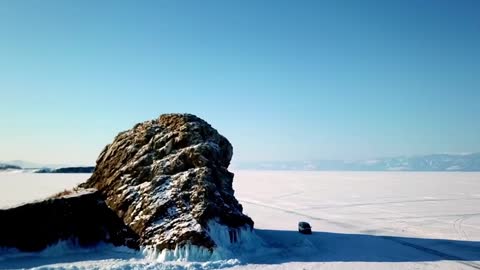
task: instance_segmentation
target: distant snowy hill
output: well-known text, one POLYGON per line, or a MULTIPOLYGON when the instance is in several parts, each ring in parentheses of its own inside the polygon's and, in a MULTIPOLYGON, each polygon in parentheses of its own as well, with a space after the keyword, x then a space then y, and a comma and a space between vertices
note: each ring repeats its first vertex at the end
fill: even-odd
POLYGON ((95 167, 91 166, 87 167, 65 167, 54 169, 45 168, 34 171, 36 173, 93 173, 95 167))
POLYGON ((21 168, 28 169, 49 168, 55 168, 66 167, 69 165, 61 164, 44 164, 26 161, 20 160, 12 160, 10 161, 0 161, 0 164, 6 164, 16 166, 21 168))
MULTIPOLYGON (((471 153, 467 154, 437 154, 407 157, 407 156, 350 161, 334 160, 306 161, 276 162, 238 162, 232 165, 235 169, 252 170, 286 170, 319 171, 480 171, 480 153, 471 153)), ((0 171, 5 170, 19 170, 41 172, 65 173, 93 171, 92 167, 86 166, 50 165, 40 164, 23 161, 9 161, 7 162, 0 162, 0 171), (31 170, 33 169, 43 169, 41 170, 31 170)))
POLYGON ((9 164, 0 163, 0 171, 13 170, 21 170, 21 167, 9 164))
POLYGON ((346 171, 480 171, 480 153, 474 153, 470 154, 438 154, 407 157, 400 157, 384 158, 369 160, 347 161, 327 161, 329 160, 317 161, 285 162, 262 162, 239 163, 234 167, 237 169, 265 170, 293 170, 346 171))
POLYGON ((14 172, 37 173, 92 173, 95 167, 91 166, 75 166, 75 167, 63 165, 50 165, 40 164, 26 161, 14 160, 16 161, 0 162, 0 171, 9 172, 14 172))

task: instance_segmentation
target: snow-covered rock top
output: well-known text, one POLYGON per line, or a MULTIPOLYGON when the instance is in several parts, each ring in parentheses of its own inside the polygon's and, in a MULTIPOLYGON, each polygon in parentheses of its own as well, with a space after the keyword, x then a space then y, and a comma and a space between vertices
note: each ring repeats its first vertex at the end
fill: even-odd
POLYGON ((253 229, 253 221, 242 213, 242 207, 235 198, 232 186, 233 174, 227 170, 232 157, 233 149, 229 141, 203 120, 191 114, 166 114, 156 119, 135 125, 132 129, 118 134, 112 143, 106 146, 98 158, 95 171, 89 180, 80 186, 84 188, 96 188, 103 196, 107 204, 140 238, 141 245, 151 247, 158 252, 176 249, 187 246, 196 246, 211 251, 220 246, 211 232, 212 222, 219 224, 226 230, 231 242, 235 242, 239 231, 253 229))

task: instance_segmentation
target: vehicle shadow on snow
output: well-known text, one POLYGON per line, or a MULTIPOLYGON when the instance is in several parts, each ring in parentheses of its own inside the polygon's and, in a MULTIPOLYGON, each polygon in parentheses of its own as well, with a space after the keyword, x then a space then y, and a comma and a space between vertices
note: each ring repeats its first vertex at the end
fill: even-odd
POLYGON ((437 239, 431 239, 389 236, 381 236, 365 234, 348 234, 324 232, 315 232, 311 235, 303 235, 296 231, 262 230, 257 229, 256 233, 263 241, 265 247, 248 259, 248 263, 269 264, 274 264, 290 262, 416 262, 449 261, 462 261, 469 265, 473 264, 474 268, 480 269, 480 264, 469 262, 474 261, 480 261, 480 241, 468 241, 437 239))

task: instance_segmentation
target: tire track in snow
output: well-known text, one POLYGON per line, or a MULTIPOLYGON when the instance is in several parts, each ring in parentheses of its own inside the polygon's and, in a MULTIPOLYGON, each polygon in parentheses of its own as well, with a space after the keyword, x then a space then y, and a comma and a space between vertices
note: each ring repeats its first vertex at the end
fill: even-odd
POLYGON ((459 224, 458 224, 461 231, 466 241, 470 240, 468 235, 464 228, 463 229, 463 224, 465 220, 469 218, 468 216, 464 216, 461 220, 459 224))
POLYGON ((466 240, 470 240, 469 236, 468 235, 463 226, 464 221, 470 217, 466 216, 461 220, 461 223, 460 221, 459 226, 466 240))
MULTIPOLYGON (((405 246, 424 252, 428 254, 438 256, 439 258, 451 261, 476 269, 480 269, 480 264, 478 263, 468 261, 460 257, 456 256, 423 246, 419 245, 392 237, 388 236, 378 236, 384 239, 405 246)), ((239 200, 240 202, 276 210, 283 212, 308 218, 314 220, 322 221, 337 225, 346 228, 355 228, 355 226, 341 222, 337 222, 313 216, 306 214, 293 210, 287 209, 277 206, 264 203, 258 201, 248 200, 239 200)))
POLYGON ((280 199, 294 196, 305 193, 302 191, 297 191, 299 192, 288 193, 273 197, 272 199, 280 199))
POLYGON ((452 224, 455 231, 459 237, 460 239, 469 240, 467 235, 462 226, 463 221, 467 218, 465 215, 463 215, 458 218, 454 220, 453 224, 452 224))
POLYGON ((349 224, 338 222, 333 221, 326 219, 313 216, 299 212, 272 205, 266 204, 258 201, 248 200, 238 200, 242 203, 244 203, 263 207, 280 211, 282 212, 300 216, 308 218, 312 220, 322 221, 337 225, 341 227, 353 229, 355 227, 349 224))
POLYGON ((400 219, 410 219, 429 218, 435 218, 452 217, 467 216, 471 216, 480 215, 480 213, 469 213, 465 214, 457 214, 439 215, 433 215, 429 216, 427 215, 419 217, 420 216, 408 216, 390 217, 383 218, 379 217, 375 219, 381 220, 400 219))
POLYGON ((480 269, 480 264, 478 263, 467 261, 465 259, 436 250, 409 242, 398 239, 400 238, 395 238, 387 236, 380 236, 381 238, 400 244, 404 246, 407 246, 426 253, 437 256, 443 259, 456 262, 470 267, 476 269, 480 269))
POLYGON ((454 221, 453 226, 459 236, 463 238, 468 241, 470 241, 469 235, 468 234, 463 227, 463 223, 468 219, 472 217, 480 215, 480 213, 476 213, 474 214, 466 214, 461 216, 454 221))
POLYGON ((363 206, 384 205, 390 204, 407 203, 411 203, 432 202, 446 202, 451 201, 472 200, 480 200, 480 198, 464 198, 460 199, 426 199, 404 200, 391 201, 375 202, 358 203, 350 204, 337 205, 327 206, 315 206, 313 207, 303 208, 300 210, 313 210, 337 208, 341 208, 356 207, 363 206))

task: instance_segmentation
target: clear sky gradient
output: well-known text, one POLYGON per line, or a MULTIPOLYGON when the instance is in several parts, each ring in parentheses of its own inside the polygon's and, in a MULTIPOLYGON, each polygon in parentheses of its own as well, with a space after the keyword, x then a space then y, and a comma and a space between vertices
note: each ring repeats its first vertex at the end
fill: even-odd
POLYGON ((378 0, 286 1, 243 0, 227 1, 23 1, 7 0, 0 3, 0 160, 20 159, 46 163, 93 164, 100 151, 118 132, 130 128, 137 122, 155 118, 164 112, 192 112, 208 121, 233 143, 236 161, 287 161, 313 159, 357 159, 383 156, 454 152, 480 152, 480 1, 407 0, 389 1, 378 0))

